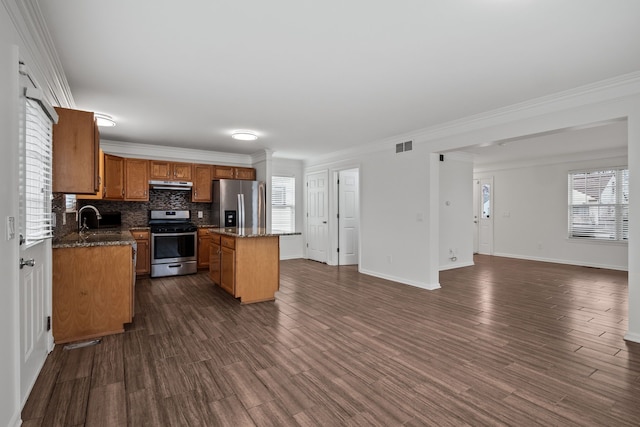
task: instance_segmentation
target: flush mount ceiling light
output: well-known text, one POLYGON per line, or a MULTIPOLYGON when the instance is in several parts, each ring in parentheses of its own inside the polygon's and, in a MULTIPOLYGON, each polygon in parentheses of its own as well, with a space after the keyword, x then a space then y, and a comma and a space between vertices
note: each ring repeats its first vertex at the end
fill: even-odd
POLYGON ((253 141, 257 139, 258 137, 256 133, 252 131, 246 130, 237 130, 232 132, 232 138, 238 140, 249 141, 253 141))
POLYGON ((116 124, 112 117, 108 115, 101 113, 94 113, 94 116, 96 120, 97 125, 101 127, 114 127, 116 124))

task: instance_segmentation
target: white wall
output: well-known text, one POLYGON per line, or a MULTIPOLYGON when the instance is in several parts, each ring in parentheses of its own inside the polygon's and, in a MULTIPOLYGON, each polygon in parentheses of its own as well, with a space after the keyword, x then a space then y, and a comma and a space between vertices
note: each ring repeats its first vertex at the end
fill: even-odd
MULTIPOLYGON (((297 232, 304 233, 303 227, 304 211, 303 195, 305 181, 303 170, 303 162, 299 160, 295 160, 278 158, 273 158, 272 163, 272 175, 277 176, 291 176, 295 177, 296 185, 296 192, 295 196, 296 204, 296 214, 295 223, 297 232)), ((300 258, 304 257, 304 235, 298 235, 294 236, 280 236, 280 260, 289 259, 300 258)))
POLYGON ((431 289, 440 287, 431 274, 432 268, 437 270, 438 266, 433 264, 429 247, 430 233, 430 171, 431 167, 430 154, 423 146, 414 146, 413 151, 396 154, 394 145, 389 145, 387 150, 364 155, 360 160, 361 218, 360 251, 361 255, 360 272, 420 287, 431 289))
POLYGON ((473 265, 473 188, 472 182, 473 176, 473 158, 469 155, 464 156, 458 153, 444 154, 444 161, 439 162, 439 246, 438 244, 440 270, 455 268, 473 265), (456 261, 452 261, 450 251, 454 251, 456 261))
POLYGON ((494 199, 494 255, 622 270, 628 270, 628 249, 626 243, 599 242, 589 242, 567 238, 568 192, 568 172, 574 170, 627 165, 627 156, 586 161, 542 165, 522 168, 487 171, 475 175, 474 178, 494 177, 493 195, 494 199))

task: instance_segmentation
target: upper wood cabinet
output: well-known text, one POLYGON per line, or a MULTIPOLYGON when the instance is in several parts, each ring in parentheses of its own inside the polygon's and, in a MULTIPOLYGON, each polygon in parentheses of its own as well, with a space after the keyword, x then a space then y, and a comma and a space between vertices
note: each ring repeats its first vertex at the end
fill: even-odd
POLYGON ((99 144, 100 140, 99 133, 93 112, 74 110, 56 107, 55 109, 59 117, 58 123, 53 125, 52 152, 52 191, 61 193, 82 194, 94 194, 99 191, 99 144))
POLYGON ((140 159, 126 158, 125 161, 125 177, 124 181, 125 185, 125 190, 124 199, 128 201, 149 201, 149 160, 140 159))
POLYGON ((254 168, 239 167, 227 166, 214 166, 214 179, 236 179, 251 180, 255 180, 256 176, 256 172, 254 168))
POLYGON ((76 195, 76 199, 85 199, 96 200, 103 199, 104 191, 104 154, 100 148, 99 153, 99 166, 98 181, 99 185, 98 190, 96 193, 88 195, 89 194, 80 194, 76 195))
POLYGON ((103 198, 110 200, 123 200, 125 195, 124 184, 124 158, 106 154, 104 156, 104 183, 103 198))
POLYGON ((213 177, 213 166, 201 164, 193 164, 193 177, 192 202, 212 202, 212 196, 211 185, 213 177))
POLYGON ((172 180, 191 181, 192 177, 192 163, 179 163, 164 161, 150 160, 150 178, 153 179, 172 180))

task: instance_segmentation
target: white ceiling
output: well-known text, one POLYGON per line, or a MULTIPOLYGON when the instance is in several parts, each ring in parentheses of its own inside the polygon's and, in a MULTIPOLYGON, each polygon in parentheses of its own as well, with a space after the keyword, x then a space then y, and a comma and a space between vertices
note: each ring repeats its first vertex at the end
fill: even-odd
POLYGON ((113 115, 119 125, 101 129, 102 139, 249 154, 268 147, 278 157, 308 158, 377 141, 512 104, 640 70, 640 1, 634 0, 366 0, 274 0, 208 0, 174 1, 166 0, 38 1, 59 55, 77 108, 113 115), (238 128, 256 130, 261 138, 254 142, 238 142, 230 139, 230 131, 238 128))

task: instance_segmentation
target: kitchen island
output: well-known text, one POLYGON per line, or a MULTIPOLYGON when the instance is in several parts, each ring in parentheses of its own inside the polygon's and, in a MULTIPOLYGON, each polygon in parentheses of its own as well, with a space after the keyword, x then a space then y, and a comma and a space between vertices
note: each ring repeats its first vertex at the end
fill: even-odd
POLYGON ((136 242, 129 231, 102 231, 83 233, 73 233, 53 241, 52 261, 53 287, 52 302, 53 307, 52 320, 53 334, 56 344, 90 339, 124 331, 124 324, 132 322, 134 313, 135 278, 134 269, 136 242))
POLYGON ((212 281, 234 297, 239 299, 242 304, 254 303, 274 300, 279 287, 280 269, 279 237, 285 235, 296 235, 301 233, 293 232, 289 233, 268 230, 260 228, 213 228, 209 229, 212 238, 209 257, 209 275, 212 281))

